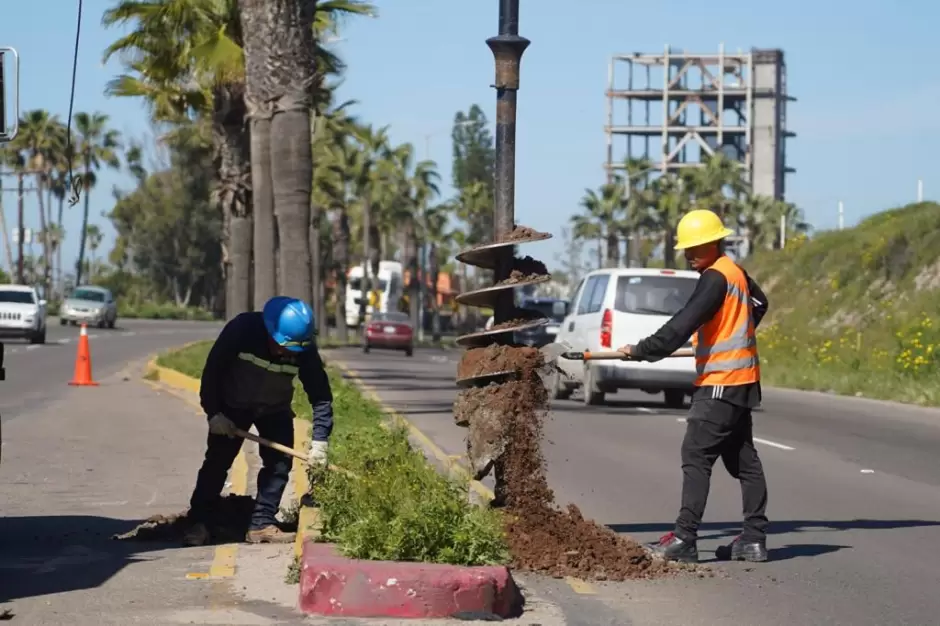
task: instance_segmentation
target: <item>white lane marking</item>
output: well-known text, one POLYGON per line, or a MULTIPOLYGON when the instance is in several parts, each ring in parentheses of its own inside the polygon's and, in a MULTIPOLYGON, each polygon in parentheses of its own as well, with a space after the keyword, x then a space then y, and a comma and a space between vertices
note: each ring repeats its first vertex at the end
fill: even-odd
MULTIPOLYGON (((787 451, 794 451, 796 448, 761 438, 753 437, 754 442, 758 443, 779 449, 787 451)), ((682 423, 687 423, 687 418, 677 418, 677 422, 682 423)))
POLYGON ((25 347, 25 350, 30 351, 37 349, 41 346, 38 345, 30 345, 25 347))
POLYGON ((636 412, 651 414, 655 414, 659 413, 655 410, 647 407, 636 407, 636 412))
POLYGON ((874 470, 870 469, 863 469, 859 471, 861 472, 859 473, 866 474, 873 474, 874 472, 874 470))
POLYGON ((444 356, 438 355, 433 355, 429 357, 429 360, 436 363, 444 363, 448 361, 448 358, 444 356))

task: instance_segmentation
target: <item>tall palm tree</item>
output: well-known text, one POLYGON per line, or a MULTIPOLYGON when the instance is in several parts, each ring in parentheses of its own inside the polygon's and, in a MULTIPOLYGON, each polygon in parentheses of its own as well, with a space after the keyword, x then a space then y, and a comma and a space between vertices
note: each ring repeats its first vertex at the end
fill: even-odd
POLYGON ((76 286, 80 286, 83 273, 90 203, 90 193, 96 184, 96 173, 103 165, 115 169, 121 167, 117 152, 121 145, 120 133, 116 130, 108 128, 109 116, 96 112, 91 114, 79 111, 74 117, 76 136, 75 152, 83 169, 81 182, 84 198, 82 227, 81 225, 79 254, 76 265, 76 286))
POLYGON ((626 205, 624 182, 618 181, 601 185, 598 192, 591 189, 586 189, 580 205, 600 228, 601 234, 606 244, 605 264, 609 267, 616 267, 620 261, 619 234, 622 230, 621 221, 624 217, 626 205))
POLYGON ((652 193, 654 205, 654 209, 652 214, 654 227, 660 233, 663 246, 664 267, 669 268, 676 268, 675 236, 677 225, 683 214, 690 209, 690 199, 683 179, 671 174, 667 174, 657 179, 652 185, 652 193))
POLYGON ((103 234, 100 228, 95 224, 88 224, 86 231, 90 254, 89 275, 92 279, 97 273, 97 251, 101 244, 103 239, 103 234))
POLYGON ((432 315, 432 340, 439 343, 441 335, 440 312, 438 286, 441 266, 449 254, 448 246, 453 242, 453 234, 448 227, 449 218, 452 212, 452 206, 445 204, 433 206, 426 209, 422 218, 423 233, 424 239, 428 245, 428 274, 432 315))
POLYGON ((37 192, 44 271, 42 284, 44 292, 48 296, 51 290, 52 264, 52 245, 49 239, 50 231, 48 225, 51 220, 51 215, 47 215, 47 209, 51 210, 51 198, 45 198, 51 184, 52 175, 57 165, 64 158, 66 130, 57 117, 42 109, 36 109, 25 113, 20 123, 20 132, 14 141, 14 146, 24 151, 27 171, 33 176, 37 192))

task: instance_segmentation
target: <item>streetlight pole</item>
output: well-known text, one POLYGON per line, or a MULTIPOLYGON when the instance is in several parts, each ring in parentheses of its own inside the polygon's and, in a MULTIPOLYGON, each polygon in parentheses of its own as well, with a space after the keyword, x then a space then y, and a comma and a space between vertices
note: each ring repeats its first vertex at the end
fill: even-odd
MULTIPOLYGON (((514 206, 517 97, 520 81, 520 68, 522 55, 531 42, 518 34, 519 18, 519 0, 499 0, 499 34, 486 41, 494 56, 497 99, 495 149, 496 153, 495 178, 494 242, 500 241, 514 230, 515 224, 514 206)), ((494 324, 511 321, 514 305, 512 290, 504 290, 496 304, 494 312, 494 324)), ((513 246, 505 246, 496 268, 495 279, 497 283, 509 278, 512 270, 513 246)), ((506 334, 505 340, 510 340, 511 335, 506 334)))

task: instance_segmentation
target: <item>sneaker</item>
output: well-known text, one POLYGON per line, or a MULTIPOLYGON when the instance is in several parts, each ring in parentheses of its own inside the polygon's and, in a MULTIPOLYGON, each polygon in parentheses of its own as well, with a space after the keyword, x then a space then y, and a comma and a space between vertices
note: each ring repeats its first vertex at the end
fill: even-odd
POLYGON ((650 550, 654 556, 662 559, 687 563, 697 563, 699 559, 697 548, 697 543, 694 541, 685 541, 680 538, 674 533, 670 532, 663 536, 657 543, 650 546, 650 550))
POLYGON ((192 525, 185 533, 183 539, 184 546, 201 546, 206 544, 210 537, 209 531, 205 524, 197 522, 192 525))
POLYGON ((292 543, 295 541, 296 533, 285 532, 275 525, 269 525, 260 529, 253 529, 248 531, 246 537, 246 542, 254 544, 267 543, 275 543, 279 544, 292 543))
POLYGON ((718 548, 715 553, 716 557, 721 560, 743 561, 750 562, 764 562, 768 560, 768 552, 766 546, 766 540, 754 541, 756 540, 745 540, 739 535, 729 544, 718 548))

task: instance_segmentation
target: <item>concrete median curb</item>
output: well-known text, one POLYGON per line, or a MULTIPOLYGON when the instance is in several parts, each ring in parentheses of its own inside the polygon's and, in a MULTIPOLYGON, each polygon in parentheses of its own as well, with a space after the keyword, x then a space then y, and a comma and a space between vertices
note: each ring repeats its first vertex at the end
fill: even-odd
POLYGON ((522 613, 522 595, 508 568, 499 566, 468 567, 436 564, 361 560, 345 558, 337 553, 332 545, 306 540, 303 549, 300 579, 300 608, 304 613, 330 616, 412 618, 444 618, 462 615, 514 617, 522 613))

